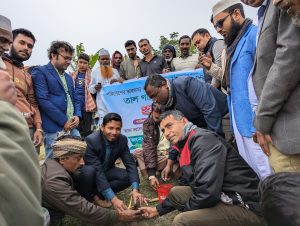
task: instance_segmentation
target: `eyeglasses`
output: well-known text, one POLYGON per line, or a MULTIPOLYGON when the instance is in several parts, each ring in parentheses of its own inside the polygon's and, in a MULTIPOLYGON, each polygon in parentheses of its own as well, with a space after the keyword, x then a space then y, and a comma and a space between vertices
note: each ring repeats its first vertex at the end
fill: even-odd
POLYGON ((150 98, 154 101, 152 102, 157 102, 158 98, 159 99, 161 92, 161 87, 157 87, 159 88, 156 88, 156 92, 152 94, 150 98))
POLYGON ((218 28, 221 29, 223 28, 223 25, 228 16, 229 16, 234 12, 232 12, 227 15, 222 19, 218 21, 214 24, 214 27, 217 31, 218 28))
POLYGON ((65 56, 59 53, 57 54, 59 55, 66 61, 71 61, 72 59, 72 57, 65 56))

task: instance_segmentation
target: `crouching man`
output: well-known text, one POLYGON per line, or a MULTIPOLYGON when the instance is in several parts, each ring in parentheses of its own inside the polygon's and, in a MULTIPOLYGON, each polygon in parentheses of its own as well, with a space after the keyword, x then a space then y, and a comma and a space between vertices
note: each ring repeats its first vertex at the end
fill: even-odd
POLYGON ((118 221, 131 221, 137 218, 139 211, 127 210, 120 212, 113 210, 103 208, 95 205, 84 198, 74 189, 74 182, 71 176, 76 170, 84 164, 84 163, 82 158, 86 148, 86 143, 77 138, 69 136, 62 136, 57 139, 56 143, 54 143, 53 148, 54 159, 48 159, 42 166, 42 204, 49 210, 50 216, 50 226, 58 225, 61 221, 64 215, 67 214, 86 222, 89 223, 104 225, 110 225, 118 221))
POLYGON ((159 104, 160 103, 153 102, 151 106, 152 110, 149 116, 149 118, 144 121, 143 126, 143 133, 144 137, 142 147, 144 148, 136 150, 133 154, 137 161, 140 169, 143 176, 148 176, 149 182, 151 187, 155 190, 159 187, 159 181, 156 175, 161 172, 162 179, 166 179, 164 177, 165 168, 168 167, 168 175, 173 172, 176 179, 178 179, 181 174, 179 166, 176 162, 178 154, 177 151, 172 149, 169 141, 165 137, 161 131, 159 127, 159 118, 163 111, 164 113, 164 107, 159 104))
POLYGON ((108 207, 112 205, 117 211, 121 212, 128 208, 126 204, 115 194, 131 186, 132 188, 132 197, 135 205, 138 201, 147 203, 147 201, 143 195, 139 191, 139 179, 137 167, 133 157, 129 151, 127 138, 121 134, 122 123, 122 119, 120 115, 116 113, 109 113, 104 116, 100 130, 93 133, 86 138, 87 148, 84 158, 85 163, 94 170, 91 170, 82 169, 77 180, 83 185, 78 189, 84 196, 89 198, 93 197, 96 204, 104 207, 108 207), (126 168, 120 168, 115 166, 116 160, 120 158, 126 168))
POLYGON ((219 136, 215 133, 204 129, 198 128, 186 119, 181 112, 174 110, 163 113, 160 117, 160 127, 165 136, 172 144, 176 146, 180 155, 179 162, 183 174, 188 180, 188 186, 176 186, 172 189, 170 195, 163 202, 155 207, 141 207, 144 217, 152 218, 163 215, 176 209, 184 212, 175 217, 172 225, 176 226, 183 225, 187 226, 196 225, 206 225, 222 226, 226 225, 235 226, 241 225, 254 226, 263 225, 261 218, 257 215, 259 212, 259 200, 257 188, 259 180, 256 174, 247 164, 240 155, 219 136))

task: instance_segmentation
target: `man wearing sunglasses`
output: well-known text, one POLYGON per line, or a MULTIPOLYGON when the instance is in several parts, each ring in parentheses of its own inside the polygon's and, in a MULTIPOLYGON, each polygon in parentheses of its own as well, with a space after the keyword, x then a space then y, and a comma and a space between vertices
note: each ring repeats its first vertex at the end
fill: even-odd
POLYGON ((218 33, 222 35, 227 46, 227 51, 225 72, 222 81, 222 86, 227 88, 228 98, 228 106, 230 110, 230 119, 232 130, 234 133, 239 153, 258 175, 262 179, 269 175, 271 171, 268 160, 261 150, 261 147, 252 140, 252 135, 256 132, 253 123, 255 112, 255 104, 257 100, 254 90, 251 76, 249 76, 252 68, 255 54, 257 27, 253 25, 251 20, 245 17, 242 4, 237 0, 222 0, 213 6, 212 12, 213 16, 213 24, 218 33))
POLYGON ((45 139, 44 142, 46 155, 46 159, 53 157, 52 149, 52 145, 57 137, 57 132, 69 133, 74 136, 80 136, 79 131, 76 129, 79 124, 79 117, 81 117, 80 101, 74 91, 73 80, 71 76, 64 71, 69 67, 73 56, 74 49, 68 42, 62 41, 53 41, 48 51, 48 55, 50 62, 46 65, 34 68, 32 72, 32 77, 36 96, 39 106, 43 124, 42 124, 45 139))

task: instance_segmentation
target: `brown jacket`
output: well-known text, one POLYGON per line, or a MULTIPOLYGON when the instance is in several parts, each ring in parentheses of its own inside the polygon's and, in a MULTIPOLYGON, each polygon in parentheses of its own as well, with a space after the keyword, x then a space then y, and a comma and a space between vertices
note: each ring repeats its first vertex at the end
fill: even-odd
POLYGON ((144 160, 148 175, 154 175, 156 171, 157 167, 157 158, 158 160, 157 151, 157 146, 159 142, 159 128, 158 126, 150 116, 143 124, 143 131, 144 137, 142 146, 143 150, 144 160))
POLYGON ((17 101, 16 106, 23 115, 27 122, 29 128, 35 127, 36 128, 41 128, 42 121, 35 96, 32 79, 31 76, 24 67, 17 67, 10 62, 6 58, 4 61, 6 65, 6 69, 15 85, 17 92, 17 101))
POLYGON ((104 225, 109 225, 117 221, 117 216, 115 210, 106 209, 95 205, 89 202, 84 198, 74 189, 73 181, 69 173, 55 160, 51 159, 45 161, 41 168, 42 180, 42 201, 43 205, 48 209, 57 210, 65 213, 72 216, 80 219, 88 223, 104 225))

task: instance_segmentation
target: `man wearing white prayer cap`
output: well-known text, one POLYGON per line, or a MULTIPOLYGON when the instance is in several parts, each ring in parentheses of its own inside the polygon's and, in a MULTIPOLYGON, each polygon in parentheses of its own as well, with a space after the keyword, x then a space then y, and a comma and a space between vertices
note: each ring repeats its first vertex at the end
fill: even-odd
POLYGON ((254 121, 255 111, 258 101, 257 97, 254 90, 251 71, 254 63, 256 48, 256 44, 257 26, 254 25, 251 20, 245 17, 243 6, 239 0, 222 0, 213 6, 212 10, 214 26, 218 33, 222 35, 227 46, 226 51, 226 65, 224 75, 222 81, 222 87, 226 88, 229 94, 228 105, 231 108, 230 113, 230 124, 235 137, 239 153, 252 169, 256 172, 260 179, 263 179, 270 175, 272 172, 267 156, 263 152, 260 146, 253 141, 252 137, 256 130, 253 125, 254 121))
POLYGON ((13 37, 12 33, 11 22, 7 17, 0 15, 0 100, 4 100, 14 105, 16 104, 17 96, 16 90, 14 84, 11 80, 9 75, 8 72, 4 71, 6 68, 6 66, 1 57, 4 52, 8 51, 10 46, 12 42, 13 37))
POLYGON ((0 69, 5 69, 6 67, 1 57, 4 52, 8 51, 13 39, 11 23, 10 19, 2 15, 0 15, 0 69))
POLYGON ((110 65, 111 60, 109 51, 106 49, 102 48, 98 51, 99 57, 99 59, 98 59, 100 66, 93 70, 91 76, 91 81, 89 86, 89 90, 92 94, 96 94, 97 111, 99 118, 99 126, 101 126, 103 119, 103 118, 108 112, 107 108, 103 102, 100 92, 103 86, 109 84, 111 84, 115 82, 120 82, 120 77, 119 72, 110 65))

